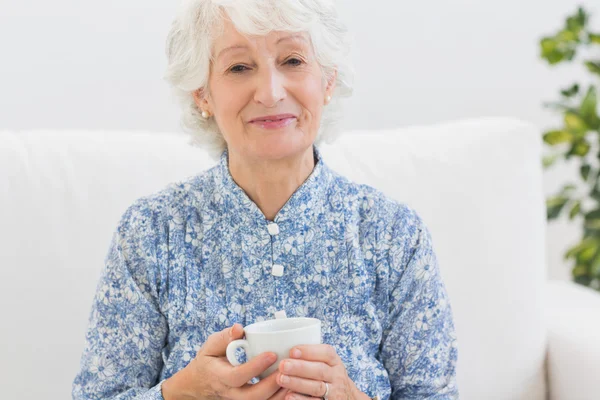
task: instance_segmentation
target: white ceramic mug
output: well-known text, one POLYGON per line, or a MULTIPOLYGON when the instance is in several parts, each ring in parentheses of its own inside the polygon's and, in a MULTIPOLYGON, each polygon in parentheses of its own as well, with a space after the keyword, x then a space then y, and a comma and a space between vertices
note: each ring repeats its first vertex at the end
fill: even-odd
POLYGON ((232 341, 228 346, 226 352, 227 358, 232 365, 236 366, 242 364, 237 360, 236 351, 239 347, 245 349, 247 361, 265 352, 272 352, 277 354, 277 361, 258 377, 262 379, 268 376, 272 373, 277 370, 280 361, 289 357, 289 353, 294 346, 309 344, 321 344, 321 320, 313 318, 283 318, 263 321, 249 325, 244 328, 245 335, 245 339, 232 341))

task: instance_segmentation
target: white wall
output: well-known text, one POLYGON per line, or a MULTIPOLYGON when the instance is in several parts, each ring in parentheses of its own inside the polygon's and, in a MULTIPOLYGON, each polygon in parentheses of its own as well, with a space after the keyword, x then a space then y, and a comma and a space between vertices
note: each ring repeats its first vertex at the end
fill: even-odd
MULTIPOLYGON (((581 69, 572 67, 548 68, 538 57, 538 40, 544 34, 554 32, 580 2, 597 14, 594 24, 600 28, 600 3, 589 0, 517 0, 491 1, 471 0, 402 2, 386 0, 354 1, 340 2, 341 11, 355 37, 356 88, 354 97, 347 103, 345 128, 379 128, 428 123, 463 117, 492 116, 516 116, 548 129, 558 119, 541 107, 542 101, 555 99, 558 89, 585 75, 581 69)), ((165 66, 164 42, 176 2, 106 0, 101 2, 83 2, 79 0, 0 0, 0 128, 17 129, 42 128, 69 128, 138 129, 162 131, 178 129, 178 112, 161 77, 165 66)), ((548 259, 552 277, 567 277, 569 269, 561 260, 565 247, 577 238, 578 228, 565 223, 552 224, 548 230, 548 259)), ((573 175, 573 168, 559 168, 546 175, 546 188, 550 193, 566 178, 573 175)))

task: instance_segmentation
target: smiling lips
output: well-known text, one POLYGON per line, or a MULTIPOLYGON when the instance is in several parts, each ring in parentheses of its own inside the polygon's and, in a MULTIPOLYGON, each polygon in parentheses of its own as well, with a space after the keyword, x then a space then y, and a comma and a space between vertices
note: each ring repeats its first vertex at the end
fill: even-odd
POLYGON ((281 114, 277 115, 273 115, 260 117, 254 119, 250 121, 250 123, 262 128, 267 129, 277 129, 285 127, 289 125, 296 119, 295 115, 291 114, 281 114))

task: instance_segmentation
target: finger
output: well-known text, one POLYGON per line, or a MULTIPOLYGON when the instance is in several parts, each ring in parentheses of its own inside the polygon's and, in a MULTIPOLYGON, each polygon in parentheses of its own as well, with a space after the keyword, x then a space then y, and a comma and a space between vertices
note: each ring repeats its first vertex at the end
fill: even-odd
MULTIPOLYGON (((283 374, 278 374, 277 383, 282 387, 290 390, 294 392, 309 396, 316 397, 322 397, 326 392, 326 387, 325 382, 285 375, 283 374)), ((330 390, 331 393, 331 387, 330 390)))
POLYGON ((288 395, 287 394, 284 400, 322 400, 322 397, 316 397, 305 395, 299 393, 295 393, 290 391, 288 395))
POLYGON ((220 358, 219 369, 215 372, 220 376, 221 376, 225 384, 231 387, 241 387, 253 378, 260 375, 277 361, 277 355, 274 353, 263 353, 238 366, 233 366, 228 362, 226 358, 220 358))
POLYGON ((287 394, 291 392, 287 389, 283 388, 279 388, 277 392, 271 397, 270 396, 269 400, 284 400, 287 394))
POLYGON ((299 359, 285 359, 279 364, 278 369, 282 374, 303 378, 328 382, 332 382, 333 378, 333 367, 323 362, 308 361, 299 359))
POLYGON ((277 373, 274 373, 269 376, 252 385, 246 384, 240 387, 232 387, 227 390, 225 394, 228 398, 250 400, 261 400, 269 398, 277 393, 281 388, 277 382, 277 373))
POLYGON ((227 345, 234 340, 240 339, 244 333, 242 325, 238 324, 234 324, 233 326, 212 334, 207 339, 199 351, 202 354, 208 356, 224 356, 226 351, 227 345))
POLYGON ((337 352, 333 346, 326 344, 318 344, 314 345, 304 345, 296 346, 290 350, 290 358, 301 359, 311 361, 323 362, 331 366, 337 365, 342 362, 340 358, 337 354, 337 352))

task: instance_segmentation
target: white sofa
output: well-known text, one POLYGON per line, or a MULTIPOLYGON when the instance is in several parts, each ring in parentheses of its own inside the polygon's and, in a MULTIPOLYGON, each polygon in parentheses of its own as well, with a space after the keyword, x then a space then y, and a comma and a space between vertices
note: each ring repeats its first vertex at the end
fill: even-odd
MULTIPOLYGON (((378 132, 356 132, 345 134, 336 143, 322 147, 325 163, 354 180, 367 183, 414 207, 429 226, 452 303, 459 342, 458 379, 462 400, 557 400, 600 399, 600 295, 566 282, 546 282, 544 254, 545 215, 542 183, 540 131, 533 126, 513 119, 488 118, 378 132)), ((31 132, 0 132, 0 297, 3 308, 0 352, 3 399, 69 399, 72 381, 77 370, 91 303, 112 233, 122 212, 137 198, 161 189, 168 183, 197 173, 215 163, 202 150, 189 146, 184 134, 72 131, 39 131, 31 132)))

